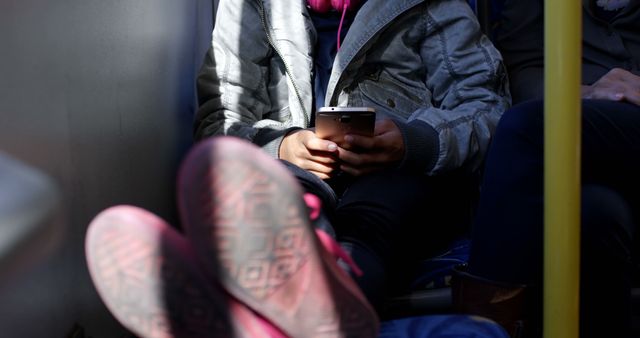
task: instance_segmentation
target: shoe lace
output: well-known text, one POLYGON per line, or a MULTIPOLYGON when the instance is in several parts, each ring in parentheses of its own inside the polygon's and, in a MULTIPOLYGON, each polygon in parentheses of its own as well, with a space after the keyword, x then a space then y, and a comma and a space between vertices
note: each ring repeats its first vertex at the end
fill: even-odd
MULTIPOLYGON (((350 256, 331 236, 321 229, 315 229, 318 238, 325 249, 333 256, 347 264, 351 271, 358 276, 362 276, 363 272, 355 263, 350 256)), ((309 210, 309 216, 312 221, 317 219, 320 215, 322 201, 315 195, 310 193, 306 193, 302 196, 309 210)))
POLYGON ((320 229, 316 229, 316 233, 318 238, 325 249, 332 255, 337 258, 342 260, 348 265, 352 272, 358 276, 362 276, 364 274, 361 270, 352 259, 348 253, 330 236, 327 233, 320 229))

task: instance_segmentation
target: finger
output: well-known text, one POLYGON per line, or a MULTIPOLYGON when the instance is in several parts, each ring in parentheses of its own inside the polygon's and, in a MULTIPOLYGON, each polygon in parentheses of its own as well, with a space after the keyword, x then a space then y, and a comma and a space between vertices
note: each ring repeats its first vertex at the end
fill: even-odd
POLYGON ((335 164, 331 165, 329 165, 322 163, 311 161, 306 161, 304 169, 315 172, 326 174, 328 175, 332 173, 339 165, 335 164))
POLYGON ((597 100, 601 100, 620 101, 624 99, 623 90, 611 88, 606 88, 604 89, 598 89, 594 90, 592 94, 587 98, 597 100))
POLYGON ((331 141, 322 139, 317 137, 312 137, 306 142, 305 146, 310 150, 335 153, 337 151, 338 147, 336 143, 331 141))
POLYGON ((309 150, 308 160, 328 165, 332 165, 336 163, 337 163, 338 159, 337 157, 337 153, 322 151, 309 150))
POLYGON ((609 93, 608 98, 609 99, 613 101, 621 101, 625 99, 625 96, 623 92, 611 92, 613 93, 609 93))
POLYGON ((627 101, 636 105, 640 106, 640 90, 634 90, 636 91, 629 90, 623 97, 623 99, 627 101))
POLYGON ((349 149, 339 148, 339 150, 337 156, 339 161, 342 162, 347 163, 353 166, 359 166, 363 164, 362 160, 363 154, 361 153, 357 153, 350 150, 349 149))
POLYGON ((325 180, 331 178, 331 174, 330 176, 329 174, 317 171, 309 170, 309 172, 315 175, 322 180, 325 180))
POLYGON ((369 153, 359 153, 347 152, 345 151, 340 159, 341 165, 345 165, 356 168, 366 167, 371 166, 380 167, 389 165, 392 161, 388 158, 386 154, 377 152, 369 153))
POLYGON ((344 147, 348 149, 363 149, 365 150, 374 148, 375 142, 375 138, 371 137, 354 134, 347 134, 344 138, 345 143, 344 147))
POLYGON ((624 70, 620 73, 622 81, 633 85, 638 85, 639 82, 640 84, 640 76, 637 75, 629 71, 625 70, 624 70))
POLYGON ((313 174, 319 178, 323 180, 325 180, 331 178, 331 176, 325 173, 317 172, 313 171, 309 171, 313 174))

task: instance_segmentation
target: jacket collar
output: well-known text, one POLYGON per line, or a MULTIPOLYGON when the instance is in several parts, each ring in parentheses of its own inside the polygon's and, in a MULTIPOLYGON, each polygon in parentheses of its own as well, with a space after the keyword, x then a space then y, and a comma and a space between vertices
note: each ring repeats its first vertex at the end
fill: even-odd
POLYGON ((403 13, 426 0, 367 0, 359 10, 354 21, 349 30, 341 47, 336 56, 333 66, 332 71, 327 90, 327 95, 325 101, 325 105, 332 104, 335 89, 340 78, 347 67, 372 38, 392 21, 403 13))
MULTIPOLYGON (((306 61, 304 64, 289 65, 292 78, 301 96, 302 104, 306 109, 312 106, 311 70, 313 69, 313 45, 316 39, 315 30, 309 16, 306 6, 306 0, 293 1, 283 0, 258 0, 264 8, 265 20, 273 42, 286 63, 306 61), (304 34, 291 34, 291 28, 305 30, 304 34)), ((426 0, 367 0, 359 10, 354 21, 349 30, 335 59, 327 90, 325 105, 331 105, 337 83, 347 67, 372 38, 396 18, 408 10, 424 2, 426 0)))

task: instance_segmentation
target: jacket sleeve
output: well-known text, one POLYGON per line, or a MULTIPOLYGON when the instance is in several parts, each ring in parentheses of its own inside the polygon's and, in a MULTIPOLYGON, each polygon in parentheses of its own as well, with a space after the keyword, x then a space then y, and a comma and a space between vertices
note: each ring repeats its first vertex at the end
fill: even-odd
POLYGON ((287 132, 280 123, 265 117, 271 109, 271 101, 268 91, 270 62, 273 52, 269 44, 262 23, 260 7, 252 1, 220 0, 218 7, 215 25, 212 35, 212 43, 206 55, 197 78, 198 107, 194 123, 194 139, 199 140, 209 136, 230 135, 246 139, 260 146, 276 158, 282 136, 287 132))
POLYGON ((421 47, 421 56, 427 70, 427 86, 432 93, 433 106, 416 110, 409 119, 406 125, 400 126, 406 138, 407 150, 403 165, 414 166, 418 163, 429 175, 461 167, 475 170, 481 165, 496 126, 502 114, 510 104, 510 98, 507 75, 500 54, 489 40, 480 30, 476 17, 465 1, 459 0, 450 1, 434 1, 427 8, 426 36, 421 47), (434 156, 425 162, 424 156, 424 148, 425 143, 432 149, 434 156), (425 139, 425 135, 434 139, 430 141, 425 139))

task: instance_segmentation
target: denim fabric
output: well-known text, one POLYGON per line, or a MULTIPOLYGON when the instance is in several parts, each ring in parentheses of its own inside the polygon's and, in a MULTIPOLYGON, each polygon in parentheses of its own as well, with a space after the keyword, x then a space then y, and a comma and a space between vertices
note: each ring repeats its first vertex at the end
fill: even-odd
POLYGON ((382 322, 378 338, 509 338, 509 336, 501 326, 494 322, 487 319, 475 316, 455 315, 430 315, 426 316, 410 317, 382 322))

